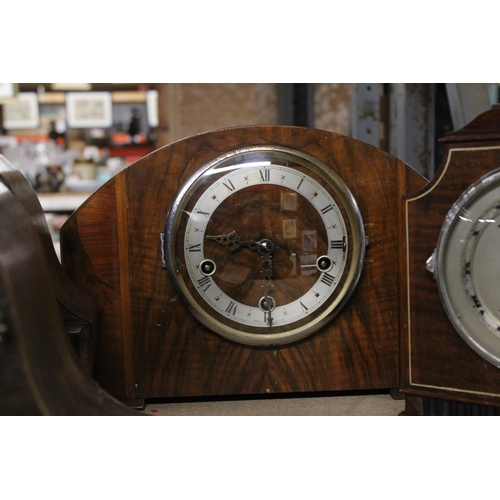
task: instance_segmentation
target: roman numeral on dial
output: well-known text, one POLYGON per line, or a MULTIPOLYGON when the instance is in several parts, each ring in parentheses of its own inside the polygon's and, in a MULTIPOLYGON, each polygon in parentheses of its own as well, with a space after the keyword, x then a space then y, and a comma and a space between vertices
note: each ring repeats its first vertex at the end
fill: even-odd
POLYGON ((231 301, 225 310, 228 314, 232 314, 234 316, 236 313, 237 305, 234 303, 236 302, 231 301))
POLYGON ((235 190, 235 186, 234 185, 230 179, 229 179, 225 182, 223 182, 223 185, 227 188, 229 192, 231 192, 235 190))
POLYGON ((270 170, 268 169, 263 169, 259 171, 261 180, 263 182, 269 182, 270 180, 270 170))
POLYGON ((321 282, 326 285, 328 286, 332 286, 334 284, 335 280, 335 278, 329 274, 327 273, 325 273, 321 279, 321 282))
POLYGON ((345 237, 341 240, 331 240, 330 244, 330 248, 333 249, 340 249, 344 251, 345 253, 346 247, 346 242, 345 237))
POLYGON ((209 289, 212 284, 211 280, 207 277, 203 277, 197 281, 200 288, 205 292, 209 289))

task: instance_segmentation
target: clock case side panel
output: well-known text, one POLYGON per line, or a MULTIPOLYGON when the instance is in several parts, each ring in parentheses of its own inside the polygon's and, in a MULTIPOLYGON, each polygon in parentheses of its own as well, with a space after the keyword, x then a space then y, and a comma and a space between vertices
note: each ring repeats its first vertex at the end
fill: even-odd
POLYGON ((397 267, 397 201, 400 194, 399 178, 406 175, 409 167, 395 158, 367 145, 334 133, 294 127, 262 126, 216 131, 180 141, 155 152, 128 169, 128 209, 130 260, 132 321, 136 394, 140 397, 165 397, 358 390, 396 388, 399 384, 398 290, 397 267), (348 185, 358 202, 370 239, 361 280, 350 301, 336 318, 319 332, 295 344, 265 348, 246 346, 228 341, 206 329, 189 314, 175 294, 161 263, 160 233, 164 228, 167 214, 177 190, 200 167, 217 156, 234 148, 259 144, 273 144, 302 150, 332 166, 348 185))
POLYGON ((406 248, 406 255, 402 261, 404 265, 401 287, 404 292, 402 322, 407 322, 408 327, 401 337, 402 392, 419 396, 439 397, 474 403, 500 405, 500 370, 489 363, 471 349, 459 335, 448 318, 442 304, 434 276, 426 267, 426 262, 436 248, 440 232, 446 216, 456 200, 468 187, 482 176, 500 165, 500 108, 494 109, 480 116, 468 126, 447 136, 443 141, 447 150, 442 164, 434 179, 421 191, 404 197, 402 201, 403 227, 401 232, 406 248), (485 135, 481 136, 481 126, 488 125, 485 135))
POLYGON ((97 191, 78 209, 73 213, 61 229, 61 258, 64 269, 72 280, 96 300, 98 309, 99 339, 95 347, 96 357, 93 376, 103 388, 120 399, 134 399, 134 390, 132 379, 132 366, 129 327, 130 315, 127 307, 128 301, 128 270, 126 266, 128 259, 127 231, 124 211, 125 203, 125 173, 118 174, 97 191))

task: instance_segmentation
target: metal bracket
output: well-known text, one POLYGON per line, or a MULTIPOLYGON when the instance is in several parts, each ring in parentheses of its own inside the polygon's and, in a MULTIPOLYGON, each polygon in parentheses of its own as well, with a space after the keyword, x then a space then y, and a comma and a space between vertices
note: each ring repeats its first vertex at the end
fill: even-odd
POLYGON ((160 239, 160 243, 161 257, 162 268, 166 269, 165 249, 165 245, 164 243, 165 239, 165 235, 164 233, 160 233, 159 235, 160 239))

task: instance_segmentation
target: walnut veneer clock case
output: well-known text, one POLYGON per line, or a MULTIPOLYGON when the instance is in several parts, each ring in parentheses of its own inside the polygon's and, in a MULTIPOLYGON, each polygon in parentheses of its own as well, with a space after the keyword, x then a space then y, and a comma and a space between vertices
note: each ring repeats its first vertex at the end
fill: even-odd
POLYGON ((402 360, 403 390, 410 396, 452 399, 469 403, 500 405, 500 332, 497 328, 500 315, 498 285, 498 252, 500 248, 500 186, 498 169, 500 165, 500 106, 494 106, 491 110, 481 115, 464 128, 449 134, 443 139, 447 149, 443 163, 432 182, 422 190, 403 199, 403 225, 402 229, 405 271, 402 275, 402 325, 402 360))
POLYGON ((62 263, 70 276, 98 302, 100 313, 95 379, 114 396, 125 399, 335 391, 399 388, 399 372, 399 200, 404 193, 418 191, 425 183, 422 177, 401 161, 364 143, 331 132, 288 126, 253 126, 213 131, 182 140, 151 153, 120 173, 98 190, 73 214, 61 230, 62 263))

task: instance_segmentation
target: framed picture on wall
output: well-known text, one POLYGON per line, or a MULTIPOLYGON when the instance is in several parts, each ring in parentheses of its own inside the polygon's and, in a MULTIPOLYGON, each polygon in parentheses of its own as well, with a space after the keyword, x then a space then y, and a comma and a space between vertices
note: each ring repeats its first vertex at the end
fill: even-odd
POLYGON ((0 83, 0 103, 3 101, 8 100, 12 100, 18 92, 18 84, 12 83, 0 83))
POLYGON ((74 128, 84 128, 101 127, 106 128, 112 126, 112 97, 110 92, 68 92, 66 95, 66 109, 68 126, 74 128))
POLYGON ((15 99, 7 101, 3 104, 4 110, 3 125, 5 129, 27 129, 38 128, 39 124, 39 112, 38 97, 36 93, 31 93, 18 93, 15 99))

